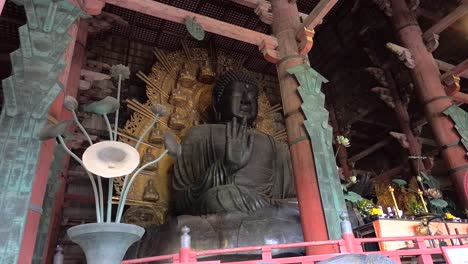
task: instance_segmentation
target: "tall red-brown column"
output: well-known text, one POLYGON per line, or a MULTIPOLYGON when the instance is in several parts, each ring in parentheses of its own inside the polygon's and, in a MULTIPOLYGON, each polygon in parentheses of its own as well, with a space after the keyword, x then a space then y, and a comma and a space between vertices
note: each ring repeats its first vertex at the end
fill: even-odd
POLYGON ((402 45, 411 51, 416 67, 411 72, 421 104, 423 105, 426 117, 432 129, 435 138, 441 149, 441 153, 450 171, 453 184, 459 198, 465 208, 468 208, 468 160, 466 154, 466 150, 459 143, 460 137, 454 128, 454 123, 442 113, 445 110, 452 104, 451 99, 447 97, 440 79, 439 71, 435 61, 431 53, 427 51, 422 38, 422 33, 413 13, 409 9, 405 0, 391 0, 393 13, 392 20, 402 45))
MULTIPOLYGON (((298 10, 295 1, 281 0, 271 0, 272 10, 274 20, 272 26, 274 34, 278 38, 280 60, 277 66, 278 77, 279 79, 286 126, 294 174, 295 184, 298 199, 304 238, 305 241, 328 240, 326 223, 322 207, 314 161, 310 142, 304 126, 304 116, 301 110, 301 100, 297 90, 298 84, 295 78, 287 72, 287 69, 303 63, 309 63, 306 57, 299 56, 298 51, 298 46, 296 40, 296 30, 300 26, 298 10)), ((336 250, 331 247, 312 247, 306 249, 308 255, 334 252, 336 250)))

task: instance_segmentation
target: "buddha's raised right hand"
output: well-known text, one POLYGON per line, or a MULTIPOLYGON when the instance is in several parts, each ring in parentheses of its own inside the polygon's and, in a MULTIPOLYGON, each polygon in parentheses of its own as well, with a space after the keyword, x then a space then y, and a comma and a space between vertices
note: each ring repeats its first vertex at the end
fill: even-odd
MULTIPOLYGON (((230 176, 247 165, 248 161, 250 160, 253 148, 253 137, 247 130, 247 120, 245 116, 240 124, 234 116, 232 122, 227 123, 226 130, 226 149, 224 163, 225 167, 228 171, 229 176, 230 176)), ((229 177, 228 183, 232 183, 233 179, 229 177)))

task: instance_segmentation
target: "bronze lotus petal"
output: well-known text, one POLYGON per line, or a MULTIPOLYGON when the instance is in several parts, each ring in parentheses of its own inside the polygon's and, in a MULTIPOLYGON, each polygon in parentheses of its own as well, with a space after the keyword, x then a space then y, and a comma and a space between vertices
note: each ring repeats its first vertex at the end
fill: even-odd
POLYGON ((45 126, 40 132, 38 136, 39 140, 44 141, 49 139, 56 138, 57 136, 65 134, 68 126, 72 121, 73 120, 66 120, 60 122, 56 124, 50 124, 45 126))
POLYGON ((165 106, 161 104, 156 104, 152 106, 151 109, 154 114, 159 114, 159 116, 163 116, 167 115, 167 110, 166 106, 165 106))
POLYGON ((130 70, 127 66, 120 64, 117 65, 113 65, 111 68, 110 72, 112 77, 116 79, 118 79, 118 76, 121 75, 122 80, 124 80, 129 79, 130 75, 130 70))
POLYGON ((116 98, 108 96, 103 99, 99 101, 91 103, 84 108, 84 111, 94 113, 100 115, 102 115, 112 113, 116 111, 120 106, 119 102, 116 98))
POLYGON ((179 157, 181 155, 182 149, 181 145, 178 143, 175 137, 172 133, 165 133, 164 136, 164 140, 165 146, 168 151, 168 154, 175 158, 179 157))

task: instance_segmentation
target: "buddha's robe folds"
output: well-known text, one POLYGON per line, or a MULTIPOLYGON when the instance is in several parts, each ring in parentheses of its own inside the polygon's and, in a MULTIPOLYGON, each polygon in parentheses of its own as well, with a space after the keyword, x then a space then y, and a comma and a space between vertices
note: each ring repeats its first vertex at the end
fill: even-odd
POLYGON ((254 140, 253 153, 247 165, 231 175, 224 164, 226 141, 226 124, 211 124, 193 127, 184 138, 182 142, 182 155, 177 159, 174 169, 173 186, 176 197, 176 209, 178 214, 185 214, 198 215, 236 211, 249 212, 275 204, 278 200, 295 197, 290 165, 289 154, 285 145, 281 144, 268 135, 253 131, 254 140))

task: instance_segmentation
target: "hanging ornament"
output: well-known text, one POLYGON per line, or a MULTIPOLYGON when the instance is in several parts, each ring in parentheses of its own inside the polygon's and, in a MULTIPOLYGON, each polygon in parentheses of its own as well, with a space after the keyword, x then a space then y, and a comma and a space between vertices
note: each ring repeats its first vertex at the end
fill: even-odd
POLYGON ((205 35, 205 32, 203 28, 200 24, 196 22, 194 18, 190 17, 186 17, 185 20, 185 24, 187 29, 191 36, 200 41, 204 39, 205 35))

